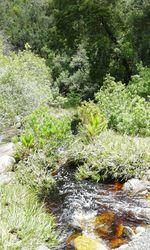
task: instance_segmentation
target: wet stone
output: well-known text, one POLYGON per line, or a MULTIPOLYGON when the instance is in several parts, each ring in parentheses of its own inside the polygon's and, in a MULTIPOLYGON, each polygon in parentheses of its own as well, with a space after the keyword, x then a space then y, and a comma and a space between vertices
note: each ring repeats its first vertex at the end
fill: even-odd
POLYGON ((146 229, 144 227, 138 226, 135 231, 136 233, 136 234, 140 235, 145 232, 146 229))
POLYGON ((128 226, 125 226, 124 229, 124 235, 130 239, 132 239, 135 235, 134 231, 133 230, 133 229, 128 226))
POLYGON ((120 247, 116 249, 119 250, 123 250, 121 249, 128 250, 149 250, 150 248, 150 228, 146 230, 144 234, 142 234, 138 237, 134 237, 133 240, 128 243, 129 244, 123 247, 125 248, 120 247))
POLYGON ((147 183, 141 180, 134 178, 129 180, 124 184, 123 189, 123 191, 127 193, 131 193, 133 195, 137 195, 135 194, 141 193, 147 190, 147 183))
POLYGON ((109 248, 106 248, 101 240, 92 238, 84 235, 77 237, 74 241, 74 245, 76 250, 106 250, 109 248))

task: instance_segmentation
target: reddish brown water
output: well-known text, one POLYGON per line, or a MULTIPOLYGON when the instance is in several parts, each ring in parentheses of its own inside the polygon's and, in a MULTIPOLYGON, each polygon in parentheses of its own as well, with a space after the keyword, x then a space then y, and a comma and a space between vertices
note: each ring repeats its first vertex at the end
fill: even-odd
POLYGON ((55 191, 51 193, 46 201, 47 208, 54 213, 57 218, 60 244, 56 249, 67 250, 74 249, 74 239, 80 235, 88 235, 97 238, 101 238, 111 248, 115 248, 123 244, 127 243, 129 239, 122 233, 125 226, 128 226, 134 230, 138 225, 147 226, 150 222, 148 219, 144 218, 141 211, 149 206, 149 200, 144 197, 136 197, 138 196, 131 197, 122 192, 122 183, 118 182, 114 183, 97 183, 95 184, 89 181, 75 182, 72 176, 72 173, 62 169, 55 177, 58 183, 58 187, 55 191))

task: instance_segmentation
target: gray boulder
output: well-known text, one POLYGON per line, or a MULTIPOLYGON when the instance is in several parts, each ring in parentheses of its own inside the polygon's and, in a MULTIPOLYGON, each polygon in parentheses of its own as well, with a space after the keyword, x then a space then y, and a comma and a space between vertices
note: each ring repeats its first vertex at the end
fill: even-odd
POLYGON ((124 184, 123 188, 124 192, 129 193, 133 194, 131 195, 137 195, 135 194, 141 193, 146 194, 144 193, 147 189, 147 182, 145 182, 145 181, 134 178, 129 180, 124 184))
POLYGON ((13 155, 14 145, 13 143, 8 143, 6 144, 1 144, 0 147, 0 157, 6 155, 12 156, 13 155))
POLYGON ((15 162, 15 159, 13 157, 6 155, 2 156, 0 158, 0 174, 3 173, 7 172, 7 169, 12 166, 15 162))

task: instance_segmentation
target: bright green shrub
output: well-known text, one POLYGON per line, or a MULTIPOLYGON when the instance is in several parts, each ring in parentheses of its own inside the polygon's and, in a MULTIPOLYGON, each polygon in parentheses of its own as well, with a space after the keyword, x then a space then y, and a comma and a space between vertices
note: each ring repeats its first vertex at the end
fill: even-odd
POLYGON ((150 98, 150 68, 146 67, 143 67, 141 64, 138 69, 139 71, 137 75, 132 76, 132 78, 130 82, 129 81, 128 89, 131 93, 144 97, 144 98, 148 99, 149 96, 150 98))
POLYGON ((115 79, 109 75, 108 75, 105 80, 103 88, 96 94, 96 99, 101 109, 106 115, 108 119, 108 123, 109 127, 114 129, 119 132, 134 135, 139 135, 146 136, 150 135, 150 104, 143 98, 137 95, 131 93, 127 87, 120 82, 115 82, 115 79))
POLYGON ((51 114, 50 110, 48 108, 44 107, 45 108, 41 108, 34 111, 26 118, 25 123, 25 135, 32 135, 34 143, 35 148, 42 148, 47 144, 51 145, 52 148, 58 147, 63 144, 65 139, 67 144, 67 136, 69 139, 69 134, 71 133, 70 126, 70 118, 66 117, 62 117, 58 118, 51 114))
POLYGON ((0 128, 3 125, 9 125, 13 124, 15 116, 19 115, 22 116, 29 114, 33 110, 41 105, 45 105, 53 100, 52 94, 49 70, 46 66, 44 60, 35 55, 31 52, 27 50, 28 51, 19 52, 18 54, 12 53, 9 56, 3 55, 3 50, 1 46, 0 55, 0 115, 0 128))
POLYGON ((80 122, 80 127, 81 133, 82 133, 89 139, 94 136, 98 135, 102 131, 107 128, 107 120, 105 116, 100 110, 98 106, 93 102, 91 101, 88 102, 84 101, 80 107, 78 107, 76 117, 80 122))
POLYGON ((65 151, 69 144, 72 139, 71 128, 71 120, 68 116, 60 117, 56 118, 51 112, 48 108, 41 108, 34 111, 28 116, 26 118, 24 122, 24 129, 22 134, 20 138, 21 145, 17 149, 15 154, 17 161, 23 159, 33 158, 29 155, 34 155, 34 163, 35 161, 35 154, 39 160, 39 161, 43 162, 43 156, 45 159, 46 165, 48 165, 50 170, 58 165, 58 160, 65 156, 61 152, 65 151), (42 159, 40 159, 41 154, 37 153, 42 151, 42 159))
POLYGON ((72 139, 72 136, 70 127, 71 119, 67 116, 62 116, 57 118, 56 115, 52 114, 50 109, 44 107, 33 111, 29 116, 27 116, 24 122, 24 127, 23 132, 20 138, 20 142, 16 148, 15 157, 19 163, 16 167, 16 171, 19 181, 23 184, 27 184, 27 185, 44 194, 54 185, 54 181, 51 174, 53 171, 65 161, 65 154, 68 147, 72 139))

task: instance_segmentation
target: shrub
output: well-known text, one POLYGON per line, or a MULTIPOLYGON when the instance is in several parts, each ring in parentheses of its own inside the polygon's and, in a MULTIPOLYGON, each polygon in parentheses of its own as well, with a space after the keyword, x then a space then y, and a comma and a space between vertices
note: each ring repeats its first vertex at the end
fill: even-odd
POLYGON ((35 149, 41 149, 47 144, 48 144, 50 148, 57 148, 63 145, 61 144, 67 143, 67 137, 69 140, 69 135, 71 135, 70 124, 70 118, 67 116, 62 117, 58 118, 51 114, 51 112, 49 108, 43 107, 38 109, 37 109, 30 114, 30 115, 26 117, 24 124, 24 128, 25 128, 24 132, 24 136, 27 137, 31 137, 32 141, 34 141, 34 145, 35 149))
POLYGON ((129 179, 133 177, 141 178, 150 167, 150 138, 144 138, 132 137, 125 135, 119 135, 112 131, 104 131, 98 136, 94 138, 92 142, 86 145, 82 142, 78 140, 72 144, 69 153, 69 158, 78 165, 78 168, 75 175, 77 180, 87 179, 90 178, 95 181, 114 180, 125 180, 129 179))
POLYGON ((92 94, 93 96, 93 89, 91 85, 90 78, 90 72, 89 59, 83 44, 80 44, 78 47, 76 52, 72 55, 67 55, 66 53, 58 54, 52 54, 50 62, 50 66, 52 71, 52 76, 54 81, 54 85, 58 87, 60 94, 64 95, 64 96, 68 95, 68 97, 72 97, 73 95, 76 97, 80 97, 76 100, 82 99, 83 100, 89 98, 92 94))
POLYGON ((150 96, 150 68, 146 67, 144 67, 141 65, 138 66, 138 71, 139 71, 137 75, 132 76, 132 78, 130 82, 129 81, 128 90, 133 94, 134 94, 144 97, 146 99, 148 99, 150 96))
POLYGON ((26 158, 22 158, 19 162, 15 167, 16 179, 23 185, 25 185, 29 187, 33 190, 38 194, 42 194, 43 197, 49 193, 51 189, 55 187, 55 182, 51 174, 52 172, 52 161, 54 161, 52 157, 51 158, 45 157, 44 152, 42 153, 41 151, 35 152, 28 152, 28 156, 27 153, 25 156, 25 147, 23 151, 24 153, 23 157, 27 157, 26 158))
POLYGON ((107 115, 109 128, 115 129, 117 131, 122 133, 126 133, 131 135, 148 136, 150 135, 150 104, 143 98, 137 95, 131 93, 127 87, 120 82, 115 82, 115 79, 109 75, 108 75, 105 80, 103 88, 96 94, 96 99, 102 111, 107 115))
POLYGON ((15 116, 19 115, 23 116, 29 114, 33 110, 41 105, 45 105, 53 100, 52 94, 50 78, 49 69, 45 66, 45 61, 32 53, 28 50, 21 52, 17 53, 19 54, 11 53, 9 56, 3 55, 3 51, 1 47, 0 54, 0 93, 1 91, 0 100, 0 126, 13 124, 15 116))
POLYGON ((70 118, 67 116, 57 118, 51 114, 51 110, 45 107, 44 108, 40 108, 34 111, 28 116, 26 118, 24 122, 24 129, 17 147, 16 149, 15 156, 16 160, 19 162, 15 169, 19 180, 23 184, 25 184, 35 189, 38 193, 41 192, 46 193, 54 185, 54 181, 51 175, 54 170, 65 160, 65 152, 68 146, 72 139, 72 136, 70 126, 70 118))
POLYGON ((86 101, 82 103, 82 104, 77 110, 76 119, 80 121, 80 126, 81 134, 83 134, 89 139, 92 137, 97 135, 102 131, 107 128, 107 121, 104 114, 100 111, 99 107, 91 101, 87 102, 86 101))

